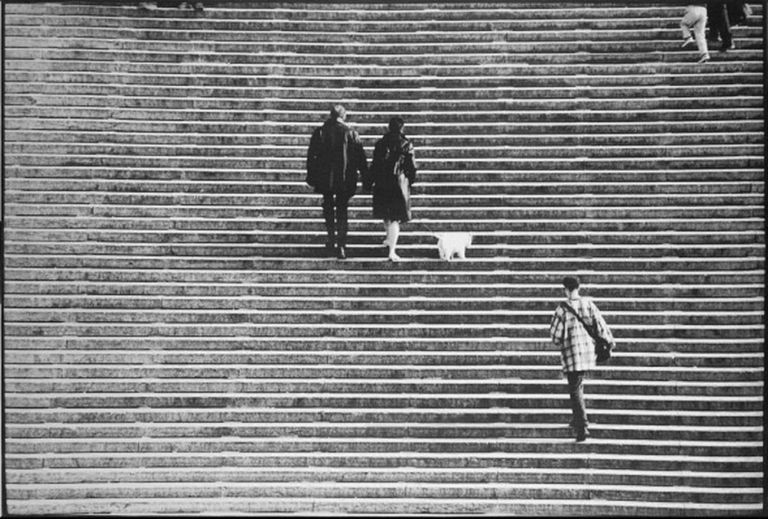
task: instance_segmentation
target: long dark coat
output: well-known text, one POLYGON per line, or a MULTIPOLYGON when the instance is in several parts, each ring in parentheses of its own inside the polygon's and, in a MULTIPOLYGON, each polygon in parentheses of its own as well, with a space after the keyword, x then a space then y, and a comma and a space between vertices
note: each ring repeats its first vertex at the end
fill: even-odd
POLYGON ((334 119, 328 119, 323 125, 314 131, 310 140, 307 157, 307 170, 306 183, 314 188, 315 192, 325 194, 340 194, 350 197, 356 192, 357 184, 359 178, 358 173, 367 174, 367 161, 362 143, 357 132, 342 122, 334 119))
POLYGON ((413 144, 402 133, 386 133, 375 145, 370 173, 363 181, 366 188, 373 190, 373 214, 375 218, 392 221, 406 222, 411 219, 410 190, 411 185, 415 182, 417 169, 415 161, 413 144))

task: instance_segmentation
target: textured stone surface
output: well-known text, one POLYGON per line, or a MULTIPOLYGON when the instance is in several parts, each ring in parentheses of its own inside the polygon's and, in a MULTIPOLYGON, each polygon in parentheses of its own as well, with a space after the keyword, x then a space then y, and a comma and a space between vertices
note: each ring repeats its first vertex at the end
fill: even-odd
POLYGON ((734 28, 736 49, 697 66, 695 50, 680 49, 680 7, 661 2, 593 3, 316 4, 208 1, 203 14, 166 8, 143 14, 132 4, 11 3, 5 6, 4 144, 6 472, 9 511, 16 514, 301 513, 720 516, 752 515, 763 509, 764 243, 763 9, 755 2, 748 24, 734 28), (321 258, 324 236, 318 197, 303 182, 308 136, 334 102, 344 102, 369 154, 391 115, 403 115, 421 167, 413 195, 415 221, 403 226, 398 263, 385 262, 380 222, 372 220, 369 194, 352 199, 349 260, 321 258), (561 277, 574 271, 598 302, 619 343, 615 357, 586 380, 592 439, 576 445, 567 425, 571 412, 558 353, 547 337, 561 277), (471 231, 475 237, 466 262, 439 262, 434 231, 471 231))

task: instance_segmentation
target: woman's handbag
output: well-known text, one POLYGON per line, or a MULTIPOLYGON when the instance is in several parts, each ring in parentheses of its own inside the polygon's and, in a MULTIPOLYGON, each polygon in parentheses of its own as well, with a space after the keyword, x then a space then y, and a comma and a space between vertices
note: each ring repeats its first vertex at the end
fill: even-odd
POLYGON ((597 330, 587 325, 587 324, 575 310, 568 303, 561 303, 564 308, 576 317, 593 340, 595 345, 595 349, 597 357, 597 363, 605 363, 610 359, 612 351, 615 345, 613 343, 609 342, 597 333, 597 330))

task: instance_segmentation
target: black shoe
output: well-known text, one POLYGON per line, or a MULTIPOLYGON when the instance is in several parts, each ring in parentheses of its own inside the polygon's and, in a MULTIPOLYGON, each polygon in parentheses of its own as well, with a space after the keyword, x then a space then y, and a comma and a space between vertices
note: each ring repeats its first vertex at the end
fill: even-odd
POLYGON ((576 437, 576 442, 584 442, 590 435, 589 430, 585 428, 578 431, 576 437))
POLYGON ((328 256, 334 256, 336 251, 335 249, 335 245, 333 241, 327 241, 325 244, 325 254, 328 256))
POLYGON ((337 258, 341 260, 343 260, 347 258, 346 254, 345 247, 340 245, 337 249, 337 258))
POLYGON ((726 52, 729 50, 733 50, 735 47, 736 46, 732 43, 728 44, 730 45, 723 44, 720 49, 720 52, 726 52))

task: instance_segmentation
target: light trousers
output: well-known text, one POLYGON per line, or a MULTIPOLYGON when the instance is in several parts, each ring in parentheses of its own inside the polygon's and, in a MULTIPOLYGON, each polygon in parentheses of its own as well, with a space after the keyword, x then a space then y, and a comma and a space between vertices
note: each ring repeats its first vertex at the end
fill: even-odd
POLYGON ((692 30, 700 54, 705 55, 709 55, 705 32, 707 21, 707 11, 705 7, 701 6, 688 5, 680 24, 684 40, 690 37, 692 30))

